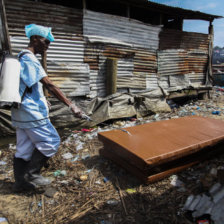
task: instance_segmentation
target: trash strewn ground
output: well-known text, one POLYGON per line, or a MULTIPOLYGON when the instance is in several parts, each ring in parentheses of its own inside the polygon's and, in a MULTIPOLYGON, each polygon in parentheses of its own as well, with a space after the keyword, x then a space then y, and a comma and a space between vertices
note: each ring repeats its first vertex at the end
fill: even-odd
POLYGON ((12 160, 15 149, 14 143, 0 147, 0 222, 32 224, 41 223, 49 223, 65 224, 69 223, 86 224, 169 224, 180 224, 197 223, 197 218, 210 212, 206 210, 211 204, 215 205, 213 214, 206 214, 218 224, 222 222, 224 195, 223 190, 224 178, 224 155, 203 162, 184 171, 171 176, 153 184, 145 185, 126 171, 99 155, 99 149, 103 147, 97 138, 98 132, 118 128, 122 128, 139 124, 184 116, 200 115, 224 120, 224 95, 223 88, 217 87, 211 93, 211 99, 205 100, 192 100, 181 106, 172 101, 168 102, 172 108, 172 113, 155 114, 151 116, 137 119, 133 118, 107 122, 100 126, 89 129, 75 130, 65 130, 69 134, 66 138, 62 136, 62 143, 56 156, 50 160, 48 168, 43 171, 44 175, 52 179, 52 184, 47 188, 41 188, 35 193, 14 194, 11 189, 13 181, 12 160), (198 202, 195 206, 192 202, 197 198, 198 202))

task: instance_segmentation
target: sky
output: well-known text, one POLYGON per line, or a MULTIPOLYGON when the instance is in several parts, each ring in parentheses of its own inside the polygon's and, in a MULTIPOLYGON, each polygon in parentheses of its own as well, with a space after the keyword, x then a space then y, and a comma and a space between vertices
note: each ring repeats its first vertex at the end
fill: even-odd
MULTIPOLYGON (((188 9, 202 12, 210 14, 222 16, 224 17, 224 1, 222 0, 150 0, 152 1, 164 4, 167 4, 171 6, 180 7, 186 9, 188 9)), ((197 32, 204 33, 208 33, 209 22, 198 20, 199 21, 191 20, 185 20, 183 29, 185 30, 183 31, 197 32)), ((214 46, 224 47, 224 18, 222 19, 216 19, 213 21, 214 31, 214 46)))

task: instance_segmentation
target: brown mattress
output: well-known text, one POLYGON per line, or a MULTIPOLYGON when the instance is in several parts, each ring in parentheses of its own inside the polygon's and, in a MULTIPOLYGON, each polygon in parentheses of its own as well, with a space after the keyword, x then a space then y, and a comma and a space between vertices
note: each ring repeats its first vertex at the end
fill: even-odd
POLYGON ((98 137, 104 144, 104 148, 101 152, 101 154, 111 159, 130 171, 148 182, 151 180, 153 175, 156 175, 162 177, 190 166, 216 151, 213 146, 219 145, 219 152, 222 151, 222 144, 224 140, 224 121, 209 118, 193 116, 174 119, 150 123, 132 127, 126 128, 123 131, 119 129, 99 133, 98 137))

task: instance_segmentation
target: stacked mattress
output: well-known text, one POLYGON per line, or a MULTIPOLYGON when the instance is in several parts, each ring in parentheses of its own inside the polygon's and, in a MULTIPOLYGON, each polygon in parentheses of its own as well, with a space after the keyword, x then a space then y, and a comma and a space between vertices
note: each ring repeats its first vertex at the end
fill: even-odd
POLYGON ((149 123, 132 127, 121 129, 116 129, 109 131, 99 133, 98 136, 99 140, 103 142, 104 148, 100 151, 101 155, 105 156, 121 166, 142 180, 146 183, 150 183, 161 179, 178 171, 180 171, 193 165, 216 154, 221 153, 224 149, 223 145, 224 141, 224 121, 210 118, 195 116, 188 116, 190 117, 185 117, 149 123))

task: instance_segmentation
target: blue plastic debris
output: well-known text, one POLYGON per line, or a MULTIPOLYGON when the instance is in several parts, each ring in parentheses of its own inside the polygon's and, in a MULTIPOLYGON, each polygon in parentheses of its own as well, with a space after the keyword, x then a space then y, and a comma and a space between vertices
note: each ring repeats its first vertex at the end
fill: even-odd
POLYGON ((104 183, 108 182, 110 180, 106 177, 103 178, 104 183))
POLYGON ((212 114, 215 115, 219 115, 220 113, 220 111, 212 111, 212 114))
POLYGON ((57 170, 53 173, 55 177, 60 176, 64 176, 68 173, 64 170, 57 170))
POLYGON ((0 223, 4 223, 4 224, 8 223, 7 219, 3 217, 0 217, 0 223))

